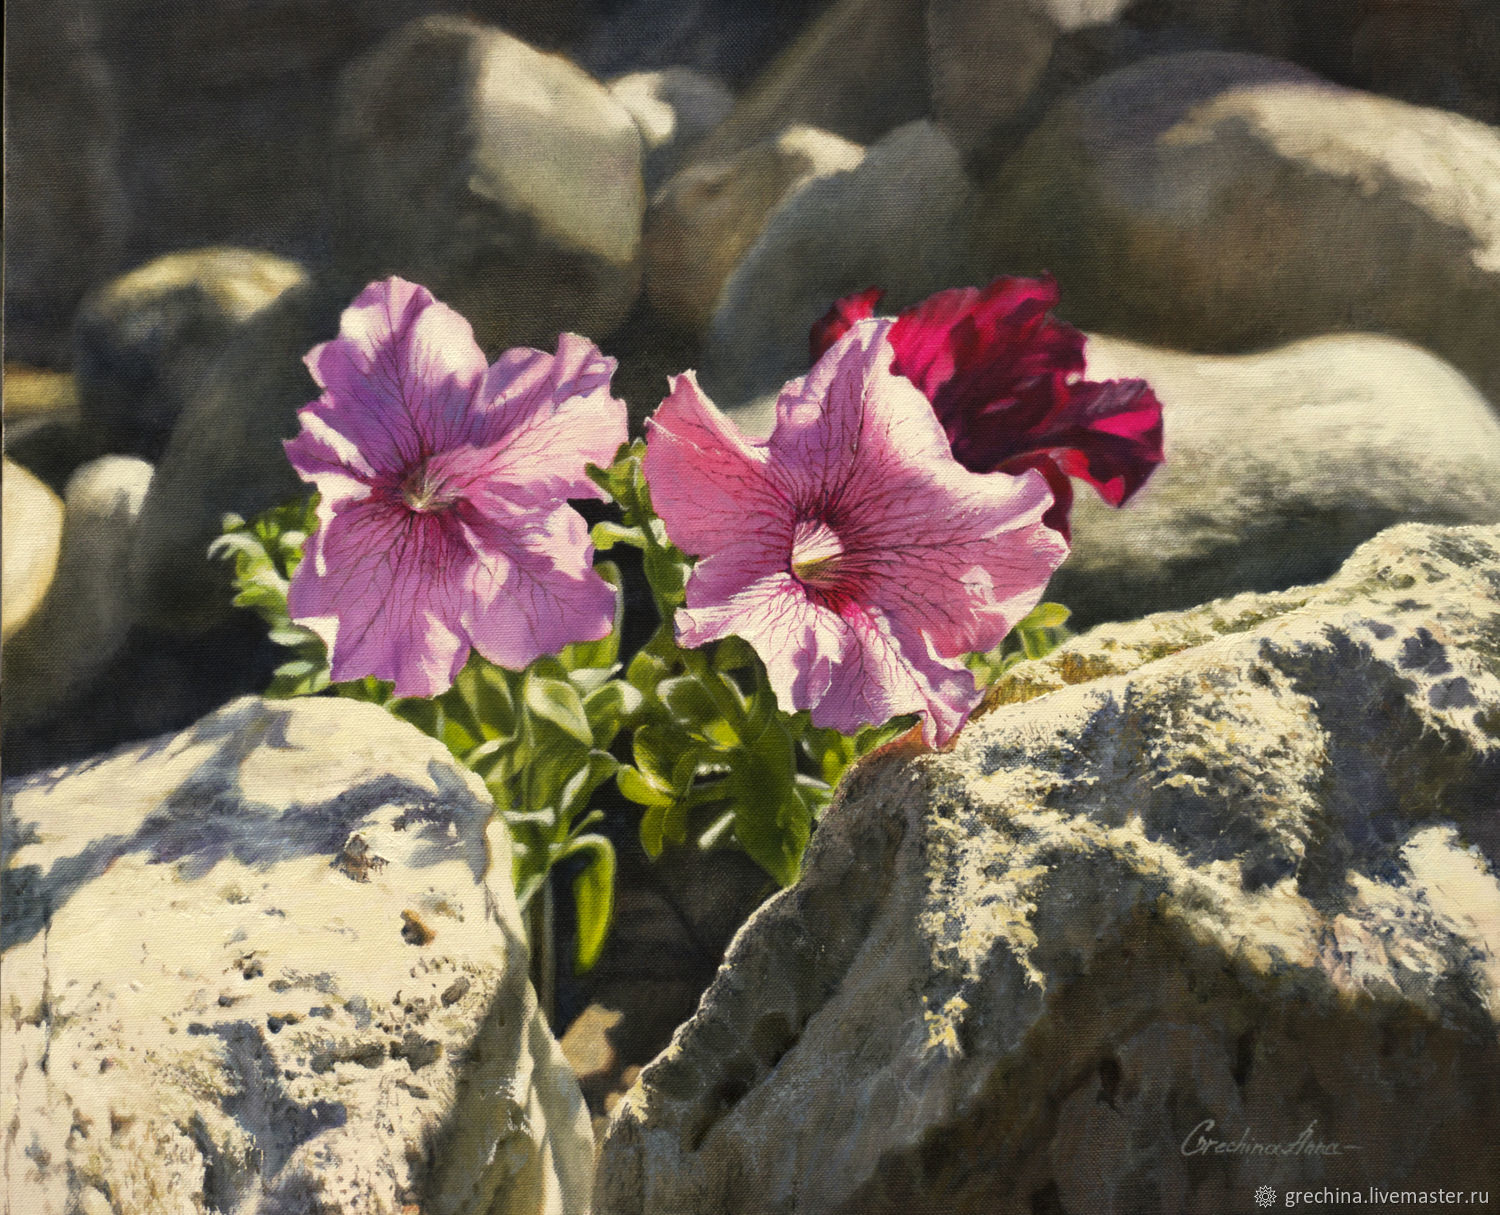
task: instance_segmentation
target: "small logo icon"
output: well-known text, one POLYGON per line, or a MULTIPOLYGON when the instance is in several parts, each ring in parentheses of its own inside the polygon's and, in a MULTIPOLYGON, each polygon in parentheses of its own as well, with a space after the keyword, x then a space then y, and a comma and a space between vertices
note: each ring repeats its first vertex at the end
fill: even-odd
POLYGON ((1276 1192, 1272 1187, 1264 1185, 1257 1189, 1254 1196, 1257 1207, 1268 1208, 1274 1206, 1277 1197, 1276 1192))

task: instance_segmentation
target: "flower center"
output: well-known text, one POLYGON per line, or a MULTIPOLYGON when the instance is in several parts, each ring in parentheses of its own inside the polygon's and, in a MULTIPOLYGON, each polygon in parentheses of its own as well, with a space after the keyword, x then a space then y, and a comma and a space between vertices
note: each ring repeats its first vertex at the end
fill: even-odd
POLYGON ((793 576, 805 585, 822 589, 833 589, 837 587, 846 552, 842 541, 834 530, 821 520, 811 519, 798 522, 794 530, 790 566, 793 576))
POLYGON ((435 473, 425 461, 406 478, 401 487, 402 498, 410 509, 419 513, 432 513, 444 510, 456 503, 459 495, 440 474, 435 473))

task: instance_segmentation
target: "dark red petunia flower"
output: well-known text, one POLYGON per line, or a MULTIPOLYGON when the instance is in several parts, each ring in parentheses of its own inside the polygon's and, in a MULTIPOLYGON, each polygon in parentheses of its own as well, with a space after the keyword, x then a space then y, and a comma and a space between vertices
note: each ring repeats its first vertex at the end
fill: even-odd
MULTIPOLYGON (((893 369, 916 385, 933 404, 957 460, 970 471, 1015 473, 1034 467, 1045 475, 1056 500, 1043 520, 1067 538, 1074 476, 1089 482, 1110 505, 1120 506, 1136 492, 1164 459, 1161 404, 1148 384, 1139 380, 1085 381, 1084 334, 1049 315, 1059 298, 1055 281, 1006 277, 981 288, 943 290, 900 314, 888 336, 895 352, 893 369)), ((838 301, 812 328, 809 345, 814 362, 857 321, 873 316, 883 291, 873 288, 838 301)))

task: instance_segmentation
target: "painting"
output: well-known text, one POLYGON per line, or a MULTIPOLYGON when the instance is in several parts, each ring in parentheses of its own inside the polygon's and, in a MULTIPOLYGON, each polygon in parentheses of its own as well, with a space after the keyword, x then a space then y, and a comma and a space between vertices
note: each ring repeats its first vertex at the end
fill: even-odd
POLYGON ((0 1205, 6 1215, 1213 1215, 1274 1209, 1500 1209, 1500 6, 1479 0, 14 0, 6 9, 2 811, 0 815, 0 1205))

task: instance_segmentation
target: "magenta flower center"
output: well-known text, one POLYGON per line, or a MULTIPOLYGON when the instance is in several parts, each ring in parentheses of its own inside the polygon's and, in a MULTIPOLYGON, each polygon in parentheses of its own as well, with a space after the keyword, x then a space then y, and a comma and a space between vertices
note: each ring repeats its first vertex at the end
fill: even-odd
POLYGON ((807 587, 823 590, 834 590, 842 588, 848 572, 848 554, 840 537, 827 523, 819 519, 804 519, 797 523, 794 530, 790 566, 791 574, 807 587))
POLYGON ((403 480, 401 487, 402 498, 410 509, 418 513, 434 513, 443 511, 452 506, 461 496, 457 488, 438 471, 433 469, 429 461, 425 461, 403 480))

